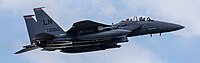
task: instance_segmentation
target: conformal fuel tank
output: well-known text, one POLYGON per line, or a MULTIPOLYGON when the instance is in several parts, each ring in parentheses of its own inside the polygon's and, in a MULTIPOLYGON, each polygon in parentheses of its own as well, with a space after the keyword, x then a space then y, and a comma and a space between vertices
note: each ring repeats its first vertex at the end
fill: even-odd
POLYGON ((114 29, 106 31, 105 31, 94 33, 89 34, 85 35, 78 36, 77 38, 83 40, 98 40, 105 39, 103 40, 107 39, 116 38, 117 37, 124 36, 131 32, 132 31, 121 29, 114 29))

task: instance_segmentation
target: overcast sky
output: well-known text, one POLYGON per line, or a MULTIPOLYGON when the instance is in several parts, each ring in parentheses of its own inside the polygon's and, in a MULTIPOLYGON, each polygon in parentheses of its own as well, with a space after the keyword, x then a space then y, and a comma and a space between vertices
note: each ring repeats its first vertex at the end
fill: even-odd
POLYGON ((0 56, 0 63, 200 63, 200 24, 200 12, 199 14, 200 8, 200 0, 122 0, 77 0, 19 0, 0 0, 0 51, 1 49, 0 56), (122 44, 122 47, 118 49, 109 49, 111 50, 92 52, 75 54, 63 53, 58 52, 60 51, 48 52, 44 51, 40 51, 40 49, 17 55, 14 55, 15 52, 21 49, 23 45, 28 45, 29 41, 28 34, 25 25, 25 23, 22 16, 28 14, 34 14, 32 9, 36 7, 47 7, 44 9, 66 32, 70 28, 73 23, 85 19, 90 19, 94 20, 98 22, 107 24, 116 23, 128 17, 133 16, 148 16, 158 20, 166 22, 174 23, 186 26, 184 29, 172 32, 167 33, 163 33, 161 37, 157 34, 154 34, 152 38, 149 35, 139 36, 129 38, 130 42, 122 44))

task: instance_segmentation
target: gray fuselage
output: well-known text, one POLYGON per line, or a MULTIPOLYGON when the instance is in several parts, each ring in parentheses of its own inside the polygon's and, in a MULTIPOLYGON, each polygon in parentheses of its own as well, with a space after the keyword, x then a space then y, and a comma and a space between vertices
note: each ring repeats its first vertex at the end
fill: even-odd
POLYGON ((121 22, 115 25, 120 25, 118 26, 124 29, 131 30, 132 30, 130 34, 128 34, 128 37, 142 35, 148 34, 161 33, 173 31, 178 30, 183 28, 185 27, 177 24, 176 24, 164 22, 158 21, 123 21, 125 22, 121 22), (141 26, 136 29, 134 29, 132 28, 137 26, 141 26))

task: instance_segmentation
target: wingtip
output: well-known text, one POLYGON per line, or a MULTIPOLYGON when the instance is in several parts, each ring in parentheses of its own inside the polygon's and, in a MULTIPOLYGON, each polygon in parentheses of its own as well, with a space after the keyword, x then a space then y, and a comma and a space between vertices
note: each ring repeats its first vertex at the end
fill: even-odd
POLYGON ((23 49, 21 50, 20 50, 14 53, 15 54, 19 54, 24 52, 24 49, 23 49))
POLYGON ((31 47, 29 48, 25 48, 20 50, 13 54, 18 54, 30 51, 38 48, 39 47, 31 47))
POLYGON ((22 51, 18 51, 13 54, 20 54, 21 52, 22 51))
POLYGON ((20 54, 16 52, 16 53, 13 54, 20 54))

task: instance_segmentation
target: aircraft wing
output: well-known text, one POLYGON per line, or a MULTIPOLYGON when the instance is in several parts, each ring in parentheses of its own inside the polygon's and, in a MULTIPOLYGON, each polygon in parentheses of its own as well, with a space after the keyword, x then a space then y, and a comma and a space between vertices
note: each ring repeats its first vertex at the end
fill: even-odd
POLYGON ((13 54, 18 54, 22 53, 33 50, 39 48, 37 47, 28 47, 30 48, 25 48, 19 51, 18 51, 15 53, 13 54))
POLYGON ((111 25, 102 24, 100 23, 94 22, 90 20, 86 20, 78 22, 77 22, 73 24, 71 28, 66 32, 70 34, 75 34, 83 32, 81 33, 87 33, 94 32, 98 31, 98 27, 100 26, 105 27, 111 27, 111 25))

